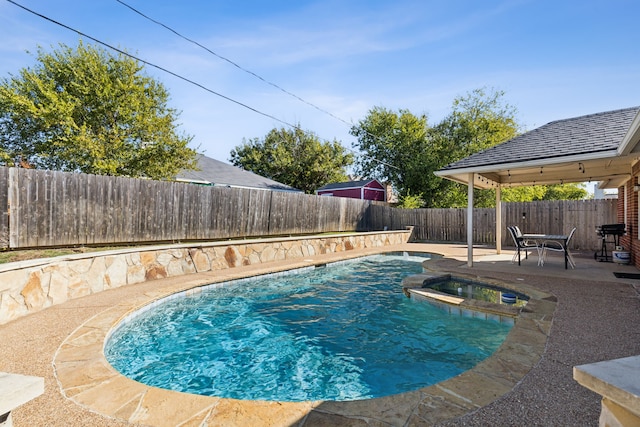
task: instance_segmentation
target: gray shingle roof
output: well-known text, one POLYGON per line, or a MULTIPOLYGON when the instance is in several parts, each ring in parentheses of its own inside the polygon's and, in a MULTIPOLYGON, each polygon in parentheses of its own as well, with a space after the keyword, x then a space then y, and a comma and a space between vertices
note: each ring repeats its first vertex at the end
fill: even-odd
POLYGON ((634 118, 640 112, 640 107, 628 108, 554 121, 493 147, 446 166, 441 171, 529 161, 616 150, 630 127, 634 118))
POLYGON ((180 180, 200 182, 207 182, 216 185, 224 185, 234 187, 254 188, 266 190, 285 191, 301 191, 292 187, 253 173, 203 155, 198 155, 197 162, 198 170, 183 171, 177 175, 176 179, 180 180))
POLYGON ((335 190, 340 189, 350 188, 361 187, 365 186, 375 180, 373 179, 365 179, 367 180, 351 181, 336 183, 331 183, 324 186, 316 190, 317 191, 335 190))

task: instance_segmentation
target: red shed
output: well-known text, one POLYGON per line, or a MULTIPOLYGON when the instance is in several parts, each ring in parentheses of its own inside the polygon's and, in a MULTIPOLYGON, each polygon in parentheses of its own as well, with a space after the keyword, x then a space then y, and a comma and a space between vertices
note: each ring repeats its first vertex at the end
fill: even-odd
POLYGON ((353 181, 328 184, 316 190, 316 194, 322 196, 329 196, 353 198, 365 200, 386 201, 386 188, 377 179, 368 179, 367 180, 353 181))

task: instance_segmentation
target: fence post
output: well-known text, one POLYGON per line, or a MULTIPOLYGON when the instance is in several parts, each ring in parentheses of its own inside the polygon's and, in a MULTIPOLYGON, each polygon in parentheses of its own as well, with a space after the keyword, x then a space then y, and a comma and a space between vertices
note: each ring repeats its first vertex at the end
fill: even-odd
POLYGON ((15 248, 19 247, 19 237, 17 231, 19 227, 20 207, 18 195, 18 169, 14 168, 9 168, 8 191, 7 193, 9 210, 9 248, 15 248))

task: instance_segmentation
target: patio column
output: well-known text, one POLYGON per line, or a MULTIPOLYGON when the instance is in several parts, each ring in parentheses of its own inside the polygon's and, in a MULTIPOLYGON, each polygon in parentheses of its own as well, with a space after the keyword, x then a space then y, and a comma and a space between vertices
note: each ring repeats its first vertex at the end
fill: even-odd
POLYGON ((467 243, 468 247, 467 256, 467 265, 472 268, 473 264, 473 202, 474 178, 474 173, 469 173, 468 178, 468 197, 467 220, 467 243))
POLYGON ((502 228, 501 217, 501 186, 499 183, 496 189, 496 206, 495 211, 496 219, 495 217, 496 231, 495 233, 496 237, 496 253, 501 255, 501 239, 502 241, 501 232, 502 228))

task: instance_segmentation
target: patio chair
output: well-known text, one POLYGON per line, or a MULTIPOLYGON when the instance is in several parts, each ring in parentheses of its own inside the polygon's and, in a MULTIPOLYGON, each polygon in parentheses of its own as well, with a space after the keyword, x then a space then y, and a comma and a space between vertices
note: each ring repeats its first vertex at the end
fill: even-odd
MULTIPOLYGON (((542 255, 543 263, 546 258, 546 254, 547 250, 565 253, 565 247, 560 242, 556 241, 544 241, 542 249, 542 255)), ((566 255, 570 266, 575 270, 575 262, 568 248, 570 242, 576 230, 576 227, 574 227, 569 234, 566 243, 566 255)))
POLYGON ((523 234, 518 226, 516 225, 517 226, 512 226, 516 234, 516 237, 519 239, 524 241, 525 245, 531 246, 533 245, 537 245, 536 243, 529 240, 523 240, 523 234))
POLYGON ((521 236, 522 234, 517 232, 520 230, 514 226, 507 228, 512 238, 517 249, 517 251, 514 255, 511 262, 514 263, 517 256, 518 261, 518 265, 521 265, 521 251, 525 252, 525 258, 528 259, 528 252, 534 250, 538 251, 538 247, 537 244, 532 244, 524 241, 521 236), (517 235, 520 234, 520 236, 517 235))

